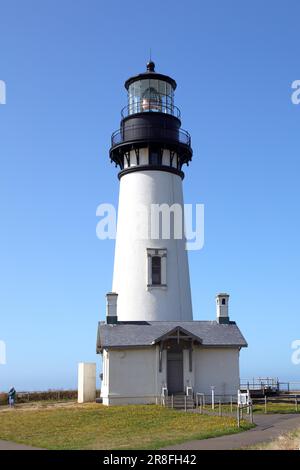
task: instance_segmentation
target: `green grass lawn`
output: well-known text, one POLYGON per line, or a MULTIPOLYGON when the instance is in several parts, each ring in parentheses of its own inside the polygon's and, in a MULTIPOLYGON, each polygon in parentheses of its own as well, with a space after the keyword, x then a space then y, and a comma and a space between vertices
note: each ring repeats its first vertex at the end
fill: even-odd
MULTIPOLYGON (((299 413, 300 411, 300 404, 298 404, 298 412, 296 411, 295 404, 291 402, 292 403, 267 403, 267 413, 275 413, 273 414, 282 413, 299 413)), ((254 404, 253 407, 253 412, 256 413, 263 413, 265 412, 265 408, 264 404, 254 404)))
MULTIPOLYGON (((274 414, 300 413, 300 403, 298 406, 298 413, 293 402, 287 403, 273 403, 269 402, 271 403, 267 403, 267 413, 274 414)), ((253 413, 262 414, 265 412, 265 404, 255 404, 254 402, 253 409, 253 413)), ((230 413, 230 405, 222 405, 222 412, 226 413, 230 413)), ((233 411, 234 415, 237 412, 236 405, 233 405, 233 411)), ((219 411, 218 410, 218 406, 215 406, 215 412, 219 411)), ((208 404, 206 409, 209 410, 211 409, 208 404)), ((243 411, 246 413, 246 410, 243 411)))
POLYGON ((69 408, 29 409, 17 408, 0 412, 0 438, 47 449, 157 449, 167 445, 195 439, 201 439, 239 432, 250 428, 252 426, 247 422, 243 422, 239 431, 234 418, 202 415, 195 413, 187 413, 152 405, 106 407, 98 404, 91 404, 79 405, 75 404, 69 408))

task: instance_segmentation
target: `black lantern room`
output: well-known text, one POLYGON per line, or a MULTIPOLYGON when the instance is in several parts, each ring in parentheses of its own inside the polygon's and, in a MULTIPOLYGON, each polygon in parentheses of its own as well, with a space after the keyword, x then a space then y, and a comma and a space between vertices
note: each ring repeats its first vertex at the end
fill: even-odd
POLYGON ((191 138, 188 132, 181 128, 180 110, 174 104, 174 92, 176 88, 176 82, 171 77, 155 72, 155 62, 148 62, 146 72, 129 78, 125 83, 128 94, 128 103, 122 110, 120 128, 112 134, 111 142, 110 157, 120 169, 119 177, 130 172, 145 170, 156 170, 167 171, 178 174, 183 178, 182 166, 189 163, 192 157, 191 138))

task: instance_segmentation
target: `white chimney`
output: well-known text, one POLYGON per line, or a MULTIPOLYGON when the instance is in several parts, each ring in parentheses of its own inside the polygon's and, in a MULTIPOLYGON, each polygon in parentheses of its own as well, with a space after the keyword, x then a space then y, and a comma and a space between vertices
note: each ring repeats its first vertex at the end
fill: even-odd
POLYGON ((117 302, 118 294, 113 292, 110 292, 106 294, 107 303, 106 308, 106 323, 109 324, 117 324, 118 319, 117 316, 117 302))
POLYGON ((229 298, 229 294, 225 293, 220 293, 216 295, 216 306, 217 322, 221 324, 224 324, 229 323, 229 313, 228 308, 229 298))

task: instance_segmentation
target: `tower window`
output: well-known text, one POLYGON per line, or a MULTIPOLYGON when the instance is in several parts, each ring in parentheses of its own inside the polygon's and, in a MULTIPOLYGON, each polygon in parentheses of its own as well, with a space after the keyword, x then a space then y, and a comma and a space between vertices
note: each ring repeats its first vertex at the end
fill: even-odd
POLYGON ((149 164, 152 165, 159 165, 159 153, 158 151, 149 149, 149 164))
POLYGON ((222 305, 226 305, 226 301, 223 297, 222 301, 222 305))
POLYGON ((161 288, 165 289, 167 286, 167 249, 147 249, 147 258, 148 262, 147 267, 147 289, 156 288, 161 288))
POLYGON ((161 257, 159 256, 153 256, 152 259, 152 285, 161 285, 161 257))

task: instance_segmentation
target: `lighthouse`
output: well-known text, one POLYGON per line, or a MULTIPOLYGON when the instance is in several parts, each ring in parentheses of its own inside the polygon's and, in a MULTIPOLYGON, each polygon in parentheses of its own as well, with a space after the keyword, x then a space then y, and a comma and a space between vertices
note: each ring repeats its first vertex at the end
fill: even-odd
POLYGON ((188 262, 183 228, 183 215, 184 211, 182 181, 184 176, 183 168, 192 158, 191 138, 188 132, 181 128, 180 110, 174 105, 175 80, 168 76, 155 72, 154 62, 148 62, 146 72, 129 78, 125 83, 128 103, 122 110, 120 129, 113 133, 110 152, 110 158, 119 168, 120 187, 116 247, 112 291, 118 293, 118 317, 120 321, 168 321, 172 320, 187 321, 192 320, 192 308, 188 262))
POLYGON ((109 157, 118 169, 119 187, 119 200, 112 289, 107 295, 106 320, 98 323, 97 344, 96 352, 102 355, 101 394, 104 405, 157 403, 162 396, 187 397, 192 407, 197 393, 209 394, 213 385, 215 392, 228 396, 234 395, 239 387, 239 351, 248 345, 235 322, 230 320, 228 303, 229 295, 225 293, 217 295, 217 316, 215 321, 193 320, 189 270, 184 229, 184 205, 182 184, 185 169, 192 159, 191 137, 181 126, 181 113, 174 101, 176 83, 174 79, 156 71, 154 62, 150 61, 145 71, 126 80, 127 104, 121 111, 120 128, 112 133, 109 157))

